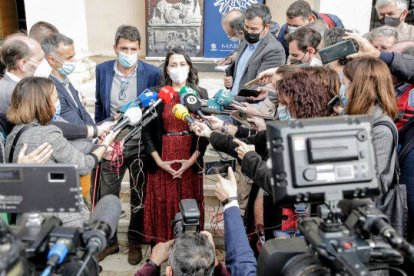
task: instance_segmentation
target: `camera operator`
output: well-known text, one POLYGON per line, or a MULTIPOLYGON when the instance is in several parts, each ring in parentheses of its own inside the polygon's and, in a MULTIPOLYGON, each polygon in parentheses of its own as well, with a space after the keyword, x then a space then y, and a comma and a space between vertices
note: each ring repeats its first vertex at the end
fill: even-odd
POLYGON ((409 55, 394 53, 396 52, 387 52, 381 51, 372 46, 368 40, 355 33, 346 33, 343 39, 352 39, 357 42, 359 46, 359 50, 357 53, 349 55, 348 58, 364 57, 369 56, 379 58, 386 63, 390 70, 393 75, 399 78, 399 79, 408 83, 414 83, 414 57, 409 55))
POLYGON ((166 268, 166 275, 223 275, 230 275, 226 268, 219 262, 215 256, 215 248, 212 235, 206 231, 201 231, 200 233, 194 232, 183 233, 181 236, 176 239, 156 244, 152 251, 151 257, 143 267, 136 272, 135 276, 159 275, 161 264, 168 260, 169 264, 166 268))

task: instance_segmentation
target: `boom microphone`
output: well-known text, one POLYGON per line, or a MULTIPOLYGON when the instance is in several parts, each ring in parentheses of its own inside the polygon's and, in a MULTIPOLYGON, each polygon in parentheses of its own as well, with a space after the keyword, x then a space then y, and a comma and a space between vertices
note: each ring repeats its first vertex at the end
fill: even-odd
POLYGON ((187 121, 189 124, 193 124, 195 122, 194 119, 189 113, 186 107, 180 104, 175 104, 172 110, 172 111, 176 118, 177 118, 183 121, 187 121))
POLYGON ((107 239, 111 238, 115 233, 117 228, 121 213, 121 204, 119 198, 113 195, 106 195, 97 203, 96 207, 89 220, 88 227, 85 231, 83 235, 84 241, 87 245, 87 248, 91 254, 94 254, 101 251, 105 248, 107 243, 107 239))
POLYGON ((123 116, 122 120, 117 123, 112 129, 112 131, 116 132, 117 130, 122 129, 128 125, 133 126, 134 126, 138 124, 142 117, 142 112, 140 108, 138 107, 132 107, 128 109, 127 109, 124 115, 123 116))

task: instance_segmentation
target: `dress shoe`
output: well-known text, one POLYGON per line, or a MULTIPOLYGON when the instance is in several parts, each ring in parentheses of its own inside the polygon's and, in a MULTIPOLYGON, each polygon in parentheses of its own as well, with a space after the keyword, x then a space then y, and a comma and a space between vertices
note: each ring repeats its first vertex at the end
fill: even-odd
POLYGON ((97 254, 97 255, 99 262, 103 260, 109 255, 115 254, 119 252, 119 247, 118 243, 114 243, 116 244, 109 245, 101 252, 97 254))
POLYGON ((140 263, 142 259, 142 253, 141 246, 137 244, 131 244, 129 247, 128 259, 128 263, 132 265, 136 265, 140 263))

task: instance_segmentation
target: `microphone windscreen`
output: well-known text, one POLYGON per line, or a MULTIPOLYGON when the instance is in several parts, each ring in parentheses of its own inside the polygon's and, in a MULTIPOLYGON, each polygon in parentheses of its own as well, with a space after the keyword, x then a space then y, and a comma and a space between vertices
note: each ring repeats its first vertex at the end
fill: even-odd
POLYGON ((158 94, 158 98, 163 99, 161 100, 165 103, 169 103, 171 101, 175 94, 176 93, 173 87, 169 86, 166 85, 161 88, 158 94))
POLYGON ((139 107, 139 99, 137 98, 138 99, 129 102, 123 105, 119 108, 118 109, 117 111, 122 114, 124 114, 129 108, 134 107, 139 107))
POLYGON ((191 95, 186 92, 185 93, 181 93, 179 94, 180 96, 180 103, 183 105, 185 105, 185 100, 184 100, 187 95, 191 95))
POLYGON ((100 199, 96 206, 94 211, 91 215, 89 221, 89 225, 92 225, 98 222, 103 222, 109 226, 110 230, 110 234, 109 238, 113 236, 117 228, 121 213, 121 204, 119 198, 114 195, 107 195, 100 199))
POLYGON ((176 118, 180 119, 181 120, 186 121, 186 117, 191 117, 191 116, 188 111, 186 107, 180 104, 175 104, 172 110, 172 111, 176 118))
POLYGON ((207 102, 207 108, 216 110, 221 111, 225 110, 224 109, 223 106, 219 105, 215 100, 216 99, 209 99, 207 102))
POLYGON ((184 97, 184 102, 185 104, 191 112, 195 113, 201 109, 201 104, 199 100, 193 95, 192 95, 189 94, 184 97))
POLYGON ((138 107, 133 107, 131 108, 130 108, 125 112, 123 120, 126 118, 130 119, 129 120, 129 125, 134 126, 138 124, 142 116, 142 110, 138 107))
POLYGON ((233 100, 233 97, 230 91, 228 90, 221 89, 216 93, 215 97, 215 101, 220 105, 225 107, 231 105, 233 100))
POLYGON ((138 96, 139 99, 141 103, 142 107, 148 107, 152 105, 158 98, 158 93, 151 91, 147 89, 138 96))
POLYGON ((188 86, 184 86, 180 89, 179 94, 180 96, 185 93, 193 95, 197 97, 199 93, 194 89, 188 86))
POLYGON ((213 109, 206 107, 202 107, 201 110, 204 114, 212 114, 225 115, 229 115, 232 113, 230 112, 222 111, 218 109, 213 109))

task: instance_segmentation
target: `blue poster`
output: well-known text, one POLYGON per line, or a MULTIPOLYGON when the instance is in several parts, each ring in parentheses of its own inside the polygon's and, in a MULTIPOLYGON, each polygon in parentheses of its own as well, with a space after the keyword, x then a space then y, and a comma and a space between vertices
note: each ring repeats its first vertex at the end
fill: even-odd
POLYGON ((211 58, 224 58, 239 48, 239 43, 231 42, 227 37, 221 26, 221 19, 224 14, 234 9, 239 9, 246 10, 251 5, 255 3, 263 3, 263 0, 204 0, 204 57, 211 58))

